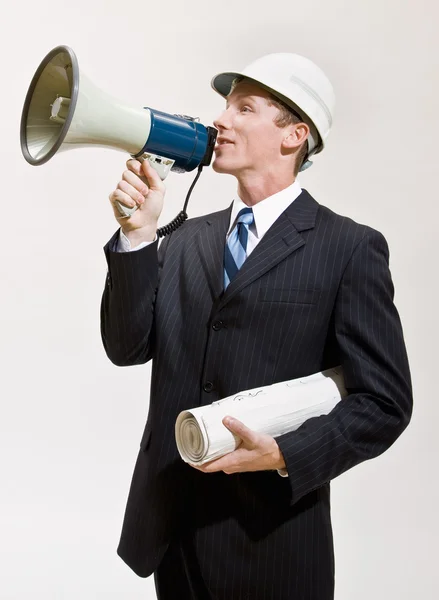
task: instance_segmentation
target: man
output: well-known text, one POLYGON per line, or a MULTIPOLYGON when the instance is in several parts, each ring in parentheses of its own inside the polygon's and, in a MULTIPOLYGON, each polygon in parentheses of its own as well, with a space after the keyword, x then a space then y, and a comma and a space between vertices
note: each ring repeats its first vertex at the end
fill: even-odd
POLYGON ((157 248, 156 231, 166 188, 148 162, 128 161, 128 168, 110 199, 121 228, 105 247, 109 270, 102 305, 102 337, 107 354, 116 365, 133 365, 153 359, 150 408, 132 481, 118 553, 137 574, 145 578, 154 572, 158 599, 265 599, 331 600, 334 592, 334 566, 328 482, 349 468, 386 450, 409 424, 412 403, 410 377, 399 316, 394 306, 387 245, 380 233, 320 206, 298 183, 295 176, 311 155, 322 151, 332 120, 333 94, 329 81, 313 62, 293 54, 273 54, 252 63, 241 73, 223 73, 213 79, 213 87, 226 98, 226 108, 214 123, 219 131, 213 170, 236 176, 239 195, 228 209, 189 220, 157 248), (225 419, 223 423, 243 440, 237 451, 196 469, 180 460, 174 437, 174 421, 181 410, 217 400, 243 390, 308 375, 342 364, 348 396, 327 416, 310 419, 298 430, 275 439, 249 430, 244 423, 225 419), (130 219, 121 219, 115 202, 138 209, 130 219))

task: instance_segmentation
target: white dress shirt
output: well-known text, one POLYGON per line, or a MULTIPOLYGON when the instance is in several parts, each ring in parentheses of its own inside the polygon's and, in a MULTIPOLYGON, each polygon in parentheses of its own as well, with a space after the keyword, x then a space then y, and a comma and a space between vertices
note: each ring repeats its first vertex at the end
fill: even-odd
MULTIPOLYGON (((264 199, 252 207, 254 216, 254 222, 250 225, 247 246, 247 256, 249 256, 265 234, 277 219, 295 199, 299 196, 302 191, 301 187, 297 179, 290 186, 264 199)), ((128 239, 123 233, 121 228, 116 251, 121 252, 137 251, 154 242, 143 242, 134 248, 132 248, 128 239)), ((227 237, 229 236, 234 226, 239 211, 248 206, 238 197, 233 203, 227 237)), ((283 477, 289 476, 285 468, 277 471, 283 477)))
MULTIPOLYGON (((254 218, 254 222, 250 225, 246 253, 248 257, 265 234, 277 219, 286 209, 300 194, 302 190, 297 180, 293 184, 259 202, 252 207, 254 218)), ((233 203, 229 227, 227 237, 229 236, 234 227, 237 216, 240 210, 248 206, 238 197, 233 203)))

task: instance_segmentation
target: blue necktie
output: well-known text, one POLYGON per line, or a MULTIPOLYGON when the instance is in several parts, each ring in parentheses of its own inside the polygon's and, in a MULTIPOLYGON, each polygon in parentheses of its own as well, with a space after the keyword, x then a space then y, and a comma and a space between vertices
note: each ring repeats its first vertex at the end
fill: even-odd
POLYGON ((241 267, 245 260, 247 255, 248 229, 250 225, 254 222, 254 216, 251 208, 244 208, 238 213, 235 226, 228 238, 225 246, 224 265, 224 288, 225 290, 233 278, 241 267))

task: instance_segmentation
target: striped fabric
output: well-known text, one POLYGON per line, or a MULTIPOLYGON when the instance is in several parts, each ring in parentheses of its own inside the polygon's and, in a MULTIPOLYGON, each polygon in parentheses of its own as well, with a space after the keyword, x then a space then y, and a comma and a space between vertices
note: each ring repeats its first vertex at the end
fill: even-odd
POLYGON ((105 248, 109 271, 102 301, 101 322, 103 344, 110 359, 119 366, 141 364, 153 359, 149 411, 141 442, 128 499, 118 553, 139 576, 148 577, 162 565, 169 567, 170 593, 161 598, 189 598, 172 575, 172 557, 187 551, 194 576, 206 593, 200 597, 221 600, 333 600, 334 588, 334 562, 330 506, 330 481, 361 462, 382 454, 398 437, 410 421, 412 406, 410 375, 400 319, 394 304, 387 243, 379 232, 341 216, 319 204, 304 190, 270 227, 224 291, 224 248, 232 208, 189 220, 160 244, 154 243, 136 252, 118 253, 112 251, 114 237, 105 248), (186 407, 205 405, 243 390, 309 375, 340 364, 343 368, 348 396, 328 415, 309 420, 300 429, 277 439, 288 468, 288 477, 282 478, 274 471, 234 474, 203 474, 181 461, 175 442, 175 418, 186 407))
POLYGON ((242 266, 247 256, 247 246, 249 230, 249 226, 254 222, 254 216, 251 208, 245 208, 238 212, 235 226, 228 237, 225 245, 224 266, 224 289, 226 289, 238 271, 242 266))

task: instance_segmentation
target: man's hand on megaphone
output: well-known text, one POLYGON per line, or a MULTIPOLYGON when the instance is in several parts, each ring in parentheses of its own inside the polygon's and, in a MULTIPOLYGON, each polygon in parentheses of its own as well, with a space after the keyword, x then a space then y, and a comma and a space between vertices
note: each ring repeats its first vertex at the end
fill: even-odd
POLYGON ((126 162, 127 170, 122 174, 122 179, 118 184, 116 189, 110 194, 109 198, 112 205, 115 217, 121 226, 123 233, 129 238, 132 248, 144 241, 152 241, 155 237, 158 224, 158 220, 163 208, 163 204, 166 188, 160 177, 147 160, 141 161, 131 159, 126 162), (117 202, 129 208, 139 207, 130 217, 123 217, 118 209, 117 202))

